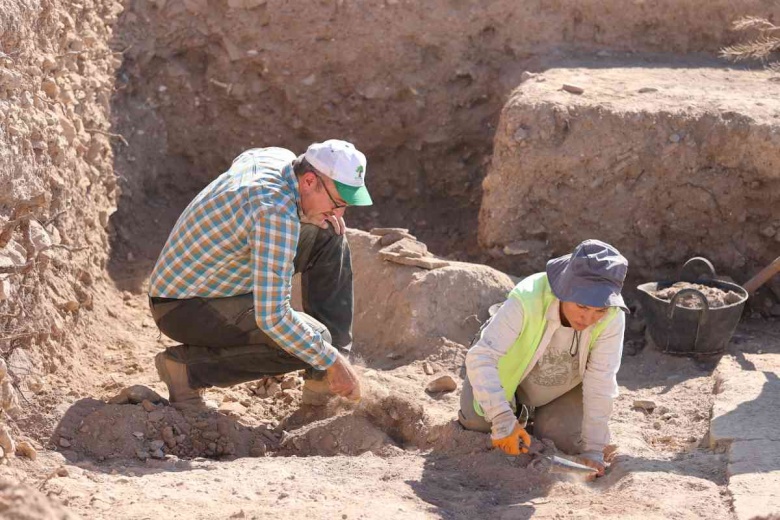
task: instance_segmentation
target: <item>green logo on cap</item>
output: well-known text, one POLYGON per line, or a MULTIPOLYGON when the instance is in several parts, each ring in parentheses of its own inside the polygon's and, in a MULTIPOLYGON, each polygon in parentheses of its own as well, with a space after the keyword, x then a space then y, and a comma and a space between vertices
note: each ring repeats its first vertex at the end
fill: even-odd
POLYGON ((364 170, 363 165, 359 166, 358 167, 356 170, 357 177, 361 179, 363 178, 364 170))

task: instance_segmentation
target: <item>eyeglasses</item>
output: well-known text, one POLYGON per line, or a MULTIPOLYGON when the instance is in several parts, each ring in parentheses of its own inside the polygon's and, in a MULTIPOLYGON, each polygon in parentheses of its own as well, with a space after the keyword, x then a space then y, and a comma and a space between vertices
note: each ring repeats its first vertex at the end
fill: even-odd
POLYGON ((319 173, 314 172, 319 181, 322 185, 324 189, 331 201, 333 205, 332 210, 336 210, 345 208, 349 205, 345 203, 343 204, 339 203, 334 199, 326 185, 322 179, 319 173))

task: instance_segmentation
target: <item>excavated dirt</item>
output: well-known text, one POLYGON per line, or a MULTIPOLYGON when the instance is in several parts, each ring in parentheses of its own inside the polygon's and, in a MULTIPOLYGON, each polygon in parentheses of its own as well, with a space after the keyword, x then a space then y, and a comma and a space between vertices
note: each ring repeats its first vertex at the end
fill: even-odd
POLYGON ((778 145, 780 141, 780 101, 774 93, 777 78, 769 72, 727 69, 713 60, 697 58, 681 59, 668 56, 635 57, 610 55, 582 61, 569 61, 528 79, 514 91, 502 112, 491 169, 482 185, 485 191, 480 212, 480 243, 492 250, 505 271, 540 270, 549 257, 568 253, 581 240, 597 237, 614 245, 628 258, 630 276, 648 279, 669 279, 690 257, 703 256, 711 260, 719 272, 742 282, 780 255, 780 187, 778 145), (566 83, 584 88, 583 94, 574 94, 563 89, 566 83))
MULTIPOLYGON (((692 289, 700 292, 706 299, 709 308, 716 308, 728 306, 739 302, 744 298, 733 291, 725 291, 718 288, 695 283, 681 282, 677 282, 671 286, 654 292, 653 294, 662 300, 671 301, 677 293, 685 289, 692 289)), ((684 295, 678 300, 677 305, 688 308, 699 309, 703 308, 701 300, 697 296, 689 295, 684 295)))

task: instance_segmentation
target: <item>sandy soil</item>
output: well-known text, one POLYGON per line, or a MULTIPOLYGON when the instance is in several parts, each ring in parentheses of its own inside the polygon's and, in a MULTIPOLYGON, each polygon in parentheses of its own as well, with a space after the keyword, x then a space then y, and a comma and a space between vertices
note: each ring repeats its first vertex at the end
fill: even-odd
MULTIPOLYGON (((392 370, 363 369, 368 395, 358 407, 335 401, 325 408, 299 408, 299 380, 293 376, 273 397, 258 397, 256 383, 208 391, 209 397, 220 403, 221 411, 188 416, 162 403, 111 405, 104 402, 131 384, 141 384, 166 395, 153 370, 152 356, 169 341, 159 337, 147 314, 143 296, 126 294, 120 319, 106 316, 105 354, 93 367, 94 380, 50 379, 38 398, 51 404, 44 414, 27 417, 22 425, 40 451, 35 463, 18 457, 0 471, 40 490, 84 518, 294 518, 304 514, 312 518, 471 518, 488 513, 495 518, 731 518, 723 454, 708 451, 706 435, 715 382, 712 372, 717 360, 699 361, 663 355, 649 346, 625 358, 619 377, 621 392, 610 425, 619 450, 608 475, 589 485, 529 465, 530 457, 508 458, 488 449, 487 436, 463 431, 453 420, 457 406, 457 392, 434 395, 425 392, 426 383, 441 373, 452 373, 459 382, 464 346, 445 341, 424 360, 397 359, 392 370), (172 449, 163 431, 168 425, 181 438, 172 449), (163 459, 151 454, 162 444, 163 459)), ((772 324, 760 321, 752 325, 750 345, 778 340, 761 332, 772 324)))

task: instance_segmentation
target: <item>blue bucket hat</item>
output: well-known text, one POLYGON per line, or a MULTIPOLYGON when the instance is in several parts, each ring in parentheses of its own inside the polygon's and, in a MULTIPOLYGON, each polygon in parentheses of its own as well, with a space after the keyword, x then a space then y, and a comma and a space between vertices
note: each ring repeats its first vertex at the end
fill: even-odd
POLYGON ((627 313, 630 313, 621 295, 621 290, 628 270, 628 261, 613 246, 593 239, 581 242, 571 254, 549 260, 546 266, 546 271, 553 294, 561 301, 569 301, 593 307, 619 307, 627 313))

